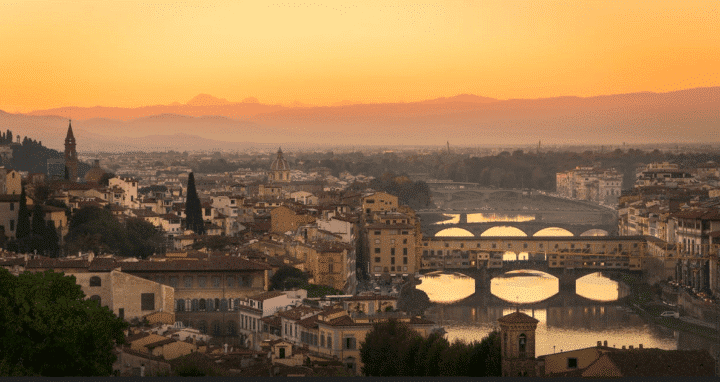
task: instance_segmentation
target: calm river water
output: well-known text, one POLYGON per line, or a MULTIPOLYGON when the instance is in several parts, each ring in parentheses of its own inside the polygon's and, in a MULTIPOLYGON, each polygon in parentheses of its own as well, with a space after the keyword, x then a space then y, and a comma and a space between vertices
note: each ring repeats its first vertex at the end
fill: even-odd
MULTIPOLYGON (((711 346, 711 341, 699 336, 683 332, 677 332, 645 321, 639 316, 612 302, 623 296, 624 290, 614 281, 595 273, 580 279, 576 283, 577 294, 586 298, 582 301, 569 303, 564 306, 552 306, 525 310, 521 304, 546 300, 559 292, 558 281, 555 277, 538 271, 518 271, 516 276, 509 274, 492 280, 490 293, 500 298, 484 298, 475 294, 475 280, 463 275, 438 272, 421 277, 421 284, 416 287, 424 291, 434 304, 426 313, 428 318, 442 325, 446 330, 448 340, 479 341, 497 327, 497 319, 518 309, 539 320, 536 336, 536 355, 541 355, 595 346, 598 341, 607 341, 608 346, 620 347, 632 345, 665 349, 705 349, 711 346)), ((519 257, 514 253, 505 253, 504 260, 513 260, 519 257)), ((515 235, 511 230, 507 230, 509 235, 515 235)))

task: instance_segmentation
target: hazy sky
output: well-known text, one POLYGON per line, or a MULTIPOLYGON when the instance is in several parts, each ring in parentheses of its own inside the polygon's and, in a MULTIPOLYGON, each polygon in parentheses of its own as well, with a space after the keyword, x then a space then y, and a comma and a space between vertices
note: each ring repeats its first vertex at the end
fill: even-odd
POLYGON ((64 106, 137 106, 187 101, 201 92, 234 101, 254 96, 264 103, 329 104, 344 100, 356 102, 405 102, 469 93, 501 99, 549 97, 563 95, 587 96, 640 91, 667 91, 720 84, 720 0, 559 1, 488 0, 419 2, 382 0, 378 1, 330 2, 204 1, 195 2, 71 1, 0 1, 0 109, 13 112, 64 106))

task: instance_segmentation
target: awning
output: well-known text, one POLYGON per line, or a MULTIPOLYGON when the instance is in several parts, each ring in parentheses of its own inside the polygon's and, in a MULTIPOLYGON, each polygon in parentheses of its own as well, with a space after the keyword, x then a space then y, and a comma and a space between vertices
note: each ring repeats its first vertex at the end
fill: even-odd
POLYGON ((378 274, 374 274, 374 277, 379 277, 382 275, 378 274))
POLYGON ((409 275, 407 274, 403 274, 404 277, 407 277, 409 275))

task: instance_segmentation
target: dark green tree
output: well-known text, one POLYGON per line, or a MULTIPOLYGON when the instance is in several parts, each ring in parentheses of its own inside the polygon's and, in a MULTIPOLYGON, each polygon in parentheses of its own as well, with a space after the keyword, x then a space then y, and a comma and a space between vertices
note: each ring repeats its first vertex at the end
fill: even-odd
POLYGON ((366 335, 365 340, 360 346, 360 356, 363 364, 362 371, 365 376, 400 376, 414 368, 415 361, 412 354, 417 352, 419 342, 422 338, 419 333, 413 330, 406 324, 393 319, 386 322, 374 324, 373 329, 366 335))
POLYGON ((192 171, 189 175, 188 180, 186 203, 186 227, 191 230, 200 235, 204 234, 204 223, 202 215, 202 206, 196 190, 194 174, 192 171))
POLYGON ((96 207, 84 207, 74 213, 70 219, 69 230, 66 241, 67 253, 73 253, 79 251, 92 251, 96 253, 108 252, 125 256, 131 256, 134 245, 128 235, 128 231, 112 214, 109 210, 96 207))
POLYGON ((28 236, 33 232, 31 232, 30 217, 30 213, 27 207, 26 191, 24 185, 22 185, 21 190, 18 213, 18 222, 15 235, 17 239, 21 239, 28 236))
POLYGON ((291 266, 284 265, 277 270, 270 279, 270 290, 284 290, 288 288, 301 287, 308 283, 308 275, 302 271, 291 266))
POLYGON ((104 173, 103 173, 99 181, 99 185, 107 187, 109 186, 109 179, 115 178, 117 176, 113 173, 110 173, 106 172, 104 173))
POLYGON ((499 331, 495 330, 490 333, 478 343, 473 343, 470 352, 469 362, 471 366, 469 372, 469 376, 474 377, 501 377, 501 350, 500 335, 499 331))
POLYGON ((36 375, 52 377, 79 376, 109 376, 112 371, 112 365, 116 358, 113 351, 116 345, 124 343, 124 332, 128 325, 113 314, 107 307, 103 307, 91 300, 84 300, 85 296, 74 277, 50 271, 39 273, 26 272, 16 277, 4 269, 0 269, 0 320, 0 375, 36 375))
POLYGON ((151 223, 137 217, 135 218, 128 218, 125 223, 125 227, 127 230, 128 237, 133 245, 132 252, 128 255, 135 257, 144 259, 154 254, 163 252, 164 246, 164 236, 162 232, 151 223))
POLYGON ((41 204, 36 203, 33 208, 31 228, 32 228, 32 234, 40 237, 44 236, 46 224, 44 218, 44 214, 43 209, 41 204))
POLYGON ((44 232, 44 236, 43 241, 46 247, 46 253, 51 257, 58 257, 60 248, 59 245, 59 236, 56 229, 55 225, 53 221, 48 221, 44 232))

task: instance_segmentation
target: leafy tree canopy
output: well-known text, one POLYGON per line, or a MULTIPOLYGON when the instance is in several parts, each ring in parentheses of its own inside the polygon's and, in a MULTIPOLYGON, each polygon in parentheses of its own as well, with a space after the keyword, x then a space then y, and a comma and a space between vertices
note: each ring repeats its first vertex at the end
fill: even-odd
POLYGON ((360 354, 363 365, 363 374, 370 376, 467 376, 476 377, 501 375, 500 360, 500 339, 498 331, 492 332, 480 342, 466 343, 459 340, 451 344, 439 333, 432 333, 427 338, 423 338, 406 324, 393 320, 375 324, 373 328, 367 335, 360 348, 360 354))
POLYGON ((70 220, 69 229, 66 242, 69 253, 80 251, 92 251, 98 253, 106 252, 113 253, 123 256, 145 258, 154 253, 162 251, 164 244, 164 236, 157 228, 150 223, 140 218, 129 218, 124 225, 117 220, 108 209, 95 207, 84 207, 74 213, 70 220))
POLYGON ((113 352, 115 345, 123 343, 126 323, 117 317, 106 307, 102 307, 92 300, 84 300, 85 296, 74 277, 48 271, 41 273, 26 272, 16 277, 4 269, 0 270, 0 320, 0 375, 35 375, 55 377, 70 376, 106 376, 112 373, 112 365, 116 358, 113 352))
POLYGON ((302 271, 294 267, 285 265, 280 267, 273 275, 270 279, 270 290, 283 290, 289 288, 293 288, 300 287, 307 284, 308 276, 302 271))

